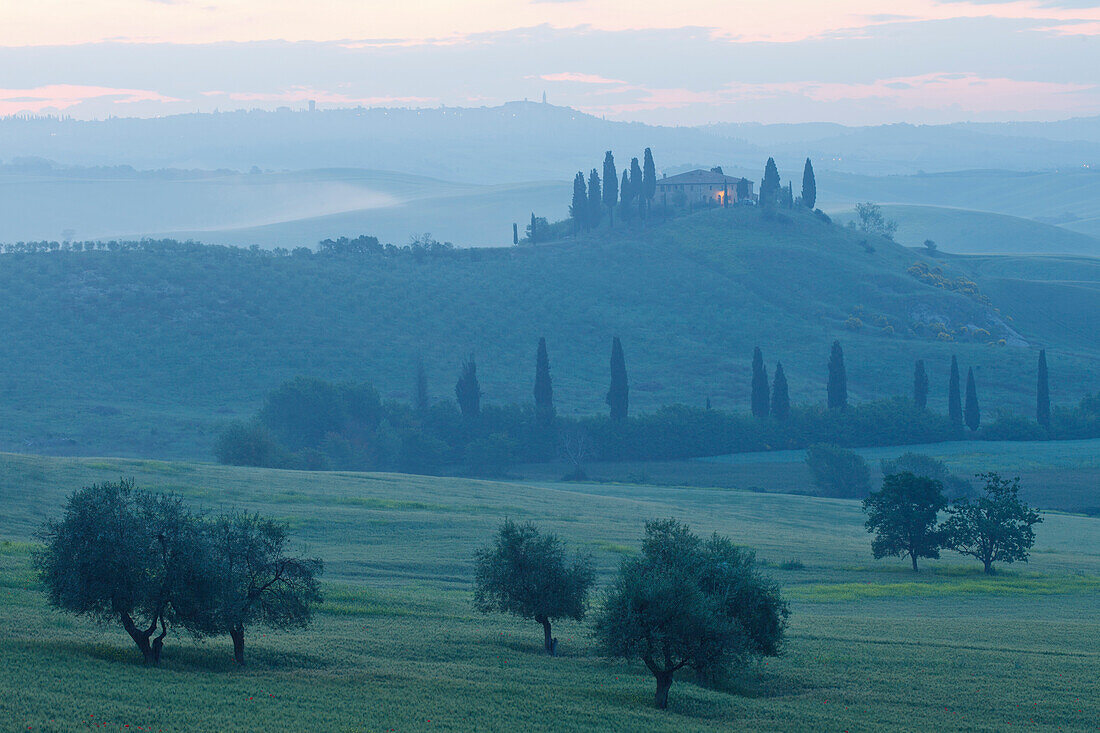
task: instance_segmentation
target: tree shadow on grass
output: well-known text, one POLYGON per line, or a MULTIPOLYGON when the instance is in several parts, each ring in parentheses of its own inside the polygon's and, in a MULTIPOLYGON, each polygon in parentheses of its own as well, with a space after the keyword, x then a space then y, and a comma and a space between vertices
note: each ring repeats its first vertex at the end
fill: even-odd
MULTIPOLYGON (((243 668, 237 665, 232 656, 232 647, 227 640, 221 645, 215 639, 208 642, 197 642, 185 639, 182 644, 165 643, 160 667, 177 671, 230 672, 257 670, 318 669, 328 667, 329 663, 319 656, 286 649, 275 650, 254 645, 246 654, 246 664, 243 668)), ((145 666, 140 653, 135 646, 121 643, 56 640, 33 641, 27 645, 30 651, 40 653, 47 650, 62 656, 76 656, 140 668, 145 666)))

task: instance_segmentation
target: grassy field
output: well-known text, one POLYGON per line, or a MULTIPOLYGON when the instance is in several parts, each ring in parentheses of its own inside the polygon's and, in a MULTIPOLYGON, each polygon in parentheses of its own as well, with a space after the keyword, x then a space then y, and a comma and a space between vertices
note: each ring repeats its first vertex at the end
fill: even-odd
MULTIPOLYGON (((530 401, 535 347, 540 335, 548 340, 557 407, 561 414, 604 412, 611 336, 622 337, 634 412, 676 402, 742 410, 748 407, 753 346, 762 346, 770 373, 781 359, 794 401, 822 402, 830 343, 839 338, 845 347, 850 393, 855 401, 909 393, 914 358, 928 361, 932 409, 945 410, 950 355, 975 368, 984 414, 1001 407, 1031 414, 1037 352, 1019 343, 1047 347, 1055 403, 1076 403, 1085 392, 1100 390, 1100 342, 1089 318, 1088 288, 1100 281, 1100 269, 1081 267, 1079 288, 1059 283, 1067 297, 1052 297, 1052 283, 1028 280, 1026 270, 989 276, 1001 288, 993 299, 1000 316, 974 299, 919 281, 906 271, 922 254, 833 225, 800 211, 769 221, 752 209, 709 210, 673 221, 543 246, 488 250, 420 261, 412 257, 243 257, 214 249, 199 253, 93 252, 2 256, 0 272, 0 449, 94 455, 103 453, 207 460, 221 423, 253 414, 267 392, 296 375, 373 382, 386 399, 410 399, 417 355, 423 355, 433 399, 450 399, 462 358, 475 351, 485 400, 495 404, 530 401), (914 318, 940 320, 954 331, 966 324, 989 326, 1000 317, 1023 337, 1006 346, 905 336, 914 318), (855 312, 864 325, 858 332, 844 326, 855 312)), ((951 276, 969 276, 970 258, 945 262, 951 276)))
POLYGON ((873 562, 856 502, 723 490, 597 484, 515 483, 355 474, 313 474, 117 459, 55 459, 2 455, 0 464, 0 603, 0 727, 6 730, 66 731, 94 727, 151 731, 306 729, 364 731, 455 730, 952 730, 997 731, 1022 727, 1050 730, 1095 730, 1100 716, 1100 520, 1047 513, 1031 562, 987 579, 974 564, 953 556, 926 563, 918 576, 906 571, 903 560, 873 562), (234 670, 228 641, 171 637, 162 669, 144 670, 120 630, 97 628, 46 608, 29 567, 31 532, 77 485, 129 475, 145 486, 180 492, 199 507, 245 507, 287 519, 310 551, 327 561, 327 600, 312 629, 299 635, 253 633, 250 666, 234 670), (504 516, 535 521, 595 555, 601 583, 638 543, 645 518, 677 515, 705 533, 715 529, 754 547, 793 605, 787 653, 710 688, 682 679, 673 686, 669 712, 651 707, 652 680, 642 668, 602 659, 582 624, 561 625, 562 657, 544 658, 537 626, 473 613, 471 601, 472 552, 504 516))

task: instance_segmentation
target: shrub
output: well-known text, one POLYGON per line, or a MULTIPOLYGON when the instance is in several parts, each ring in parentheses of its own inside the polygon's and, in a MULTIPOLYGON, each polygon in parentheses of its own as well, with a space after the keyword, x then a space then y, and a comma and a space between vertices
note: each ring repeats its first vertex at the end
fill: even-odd
POLYGON ((867 495, 871 488, 869 469, 864 459, 855 452, 832 445, 824 444, 814 444, 807 449, 806 462, 813 474, 815 483, 821 495, 838 498, 860 498, 867 495))

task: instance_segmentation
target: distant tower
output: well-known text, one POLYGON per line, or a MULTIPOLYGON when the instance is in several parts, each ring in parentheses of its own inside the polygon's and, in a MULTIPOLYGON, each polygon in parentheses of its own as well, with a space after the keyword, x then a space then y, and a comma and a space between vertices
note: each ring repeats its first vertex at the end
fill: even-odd
POLYGON ((316 110, 316 104, 315 100, 309 100, 308 103, 308 111, 311 112, 315 112, 316 110))
POLYGON ((545 104, 547 103, 547 98, 545 90, 542 94, 542 103, 545 104))

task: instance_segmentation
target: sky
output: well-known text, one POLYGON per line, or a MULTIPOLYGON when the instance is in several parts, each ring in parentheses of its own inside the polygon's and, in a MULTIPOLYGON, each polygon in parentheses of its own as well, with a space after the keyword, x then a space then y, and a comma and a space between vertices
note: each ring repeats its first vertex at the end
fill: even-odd
POLYGON ((1100 114, 1100 0, 1021 0, 1013 2, 934 0, 693 0, 689 3, 645 0, 141 0, 35 0, 31 2, 0 2, 0 114, 63 114, 84 118, 303 105, 313 99, 320 108, 355 106, 482 106, 547 94, 549 101, 610 118, 680 126, 716 122, 835 122, 857 124, 1056 119, 1100 114))

